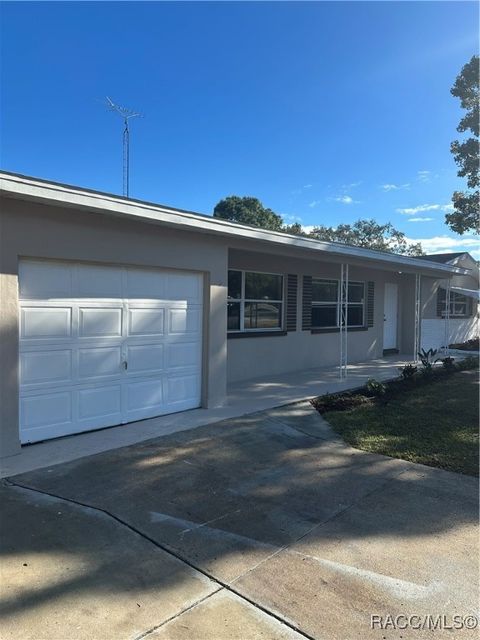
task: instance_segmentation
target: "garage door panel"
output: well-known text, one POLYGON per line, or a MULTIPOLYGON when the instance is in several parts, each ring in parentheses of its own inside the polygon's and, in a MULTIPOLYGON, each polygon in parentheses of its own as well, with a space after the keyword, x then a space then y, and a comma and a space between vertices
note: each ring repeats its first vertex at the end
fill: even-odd
POLYGON ((27 429, 49 426, 68 425, 72 423, 72 400, 70 391, 38 395, 33 395, 21 398, 20 407, 20 415, 23 426, 27 429))
POLYGON ((115 267, 92 265, 77 265, 75 272, 73 298, 122 298, 122 269, 115 267))
POLYGON ((201 299, 201 276, 192 276, 192 274, 174 273, 168 273, 167 278, 166 299, 171 300, 181 300, 188 301, 192 303, 199 303, 201 299))
POLYGON ((108 337, 117 338, 122 336, 122 308, 108 308, 86 307, 80 307, 79 312, 79 336, 83 338, 102 337, 108 337))
POLYGON ((162 371, 164 367, 164 344, 146 344, 144 345, 129 345, 127 348, 127 356, 128 368, 127 375, 129 376, 134 373, 146 373, 158 371, 162 371))
POLYGON ((112 347, 92 347, 79 349, 78 354, 78 378, 81 380, 92 378, 102 378, 106 376, 118 376, 121 374, 122 360, 121 345, 112 347))
POLYGON ((20 378, 23 384, 29 386, 41 384, 53 384, 68 383, 72 378, 72 353, 70 349, 62 350, 56 350, 41 351, 39 350, 24 352, 20 354, 20 378))
POLYGON ((166 275, 165 273, 133 268, 127 268, 126 273, 126 287, 125 298, 150 299, 159 299, 163 300, 168 299, 166 292, 166 275))
POLYGON ((72 267, 61 263, 41 261, 22 261, 19 265, 19 289, 20 299, 37 299, 72 298, 72 267))
POLYGON ((91 419, 104 418, 109 415, 119 423, 121 420, 121 385, 105 386, 78 390, 78 415, 79 421, 89 419, 93 428, 97 423, 91 419))
POLYGON ((166 366, 168 370, 185 367, 200 367, 201 354, 198 343, 194 342, 177 342, 175 343, 170 343, 166 345, 166 366))
POLYGON ((127 385, 127 409, 129 412, 136 411, 141 411, 144 409, 159 408, 163 408, 164 402, 164 396, 162 379, 154 378, 149 380, 145 380, 141 382, 132 382, 127 385))
POLYGON ((168 377, 167 382, 167 404, 170 405, 177 403, 193 402, 192 406, 199 402, 199 392, 198 375, 185 375, 183 376, 168 377))
POLYGON ((196 274, 123 267, 27 261, 20 269, 21 312, 20 325, 20 414, 22 442, 30 442, 198 407, 200 403, 202 338, 202 277, 196 274))
POLYGON ((160 336, 164 335, 165 310, 163 307, 155 308, 133 308, 130 304, 129 309, 129 313, 128 336, 144 336, 148 335, 153 336, 160 336))
POLYGON ((201 316, 199 308, 177 309, 169 309, 169 334, 199 333, 201 325, 201 316))
POLYGON ((20 334, 20 338, 29 340, 42 339, 62 339, 69 338, 72 333, 72 309, 69 307, 44 307, 38 306, 30 307, 26 306, 21 308, 20 334))

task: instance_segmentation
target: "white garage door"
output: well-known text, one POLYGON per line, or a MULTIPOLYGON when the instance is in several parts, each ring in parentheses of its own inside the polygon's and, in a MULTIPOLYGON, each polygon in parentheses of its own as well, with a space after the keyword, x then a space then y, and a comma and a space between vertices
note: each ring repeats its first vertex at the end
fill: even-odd
POLYGON ((202 276, 196 273, 26 260, 20 263, 19 277, 20 297, 20 432, 23 443, 109 426, 198 407, 201 393, 202 317, 202 276))

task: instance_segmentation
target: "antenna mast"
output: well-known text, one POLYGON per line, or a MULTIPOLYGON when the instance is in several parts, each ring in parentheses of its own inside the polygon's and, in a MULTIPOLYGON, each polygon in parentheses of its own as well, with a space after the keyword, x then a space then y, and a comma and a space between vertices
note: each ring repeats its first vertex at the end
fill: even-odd
POLYGON ((142 114, 116 104, 107 96, 106 99, 109 110, 116 112, 121 116, 124 122, 123 139, 123 194, 125 197, 129 197, 129 140, 130 136, 129 127, 129 119, 136 117, 143 117, 142 114))

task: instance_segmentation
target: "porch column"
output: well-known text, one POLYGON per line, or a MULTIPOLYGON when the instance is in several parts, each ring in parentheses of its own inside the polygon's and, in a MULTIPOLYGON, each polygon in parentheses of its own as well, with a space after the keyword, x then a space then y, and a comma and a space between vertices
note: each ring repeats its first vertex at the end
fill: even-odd
POLYGON ((420 343, 421 321, 421 274, 416 273, 415 276, 415 289, 414 312, 415 316, 414 323, 414 346, 413 344, 414 352, 414 363, 418 363, 418 353, 420 350, 420 343))
POLYGON ((340 308, 339 327, 340 349, 340 366, 339 371, 340 379, 344 379, 347 378, 348 368, 348 301, 349 265, 346 263, 342 263, 341 266, 340 289, 340 308))
POLYGON ((449 353, 450 329, 449 325, 450 319, 450 301, 451 297, 450 290, 450 280, 447 280, 446 285, 445 303, 444 324, 444 353, 447 357, 449 353))

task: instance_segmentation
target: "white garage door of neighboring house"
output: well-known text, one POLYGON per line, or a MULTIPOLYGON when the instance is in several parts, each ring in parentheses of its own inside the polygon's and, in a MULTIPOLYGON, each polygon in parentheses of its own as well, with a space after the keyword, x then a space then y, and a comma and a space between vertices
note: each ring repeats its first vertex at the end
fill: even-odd
POLYGON ((200 406, 202 353, 202 275, 194 273, 31 260, 23 260, 19 269, 20 307, 20 433, 22 444, 194 408, 200 406))

